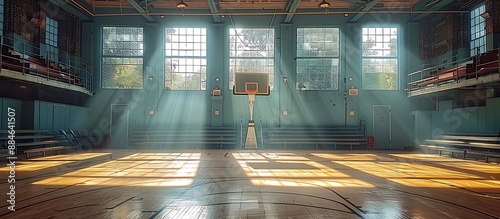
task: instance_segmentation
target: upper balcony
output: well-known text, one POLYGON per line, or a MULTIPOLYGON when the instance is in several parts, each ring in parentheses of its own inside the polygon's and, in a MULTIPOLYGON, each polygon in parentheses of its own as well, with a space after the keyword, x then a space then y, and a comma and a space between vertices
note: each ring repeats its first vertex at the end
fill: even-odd
POLYGON ((500 48, 474 56, 459 60, 451 64, 443 64, 427 68, 408 74, 408 82, 406 91, 409 97, 427 94, 466 87, 474 87, 480 85, 484 85, 498 83, 500 82, 500 71, 499 54, 500 48))
POLYGON ((3 37, 1 45, 0 56, 1 70, 0 77, 8 78, 14 80, 54 87, 69 90, 86 94, 91 96, 93 92, 93 76, 91 70, 91 66, 83 62, 75 61, 68 55, 64 55, 47 52, 42 52, 41 48, 25 43, 20 44, 16 42, 11 38, 3 37))

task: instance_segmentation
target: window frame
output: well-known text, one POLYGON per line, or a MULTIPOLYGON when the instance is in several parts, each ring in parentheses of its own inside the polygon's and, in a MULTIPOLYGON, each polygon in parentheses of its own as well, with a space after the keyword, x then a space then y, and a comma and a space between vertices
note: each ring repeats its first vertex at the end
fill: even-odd
POLYGON ((47 16, 46 19, 46 23, 45 27, 46 31, 45 36, 45 44, 49 46, 51 46, 55 48, 58 48, 58 25, 59 27, 58 21, 54 19, 47 16))
POLYGON ((207 56, 207 27, 164 27, 164 36, 164 75, 165 79, 163 84, 164 90, 175 91, 207 91, 207 71, 208 67, 207 56), (167 69, 172 69, 172 65, 168 66, 166 61, 169 59, 177 59, 179 65, 174 65, 174 68, 181 67, 187 71, 178 72, 175 74, 184 74, 185 79, 190 74, 200 80, 199 81, 199 89, 190 89, 186 81, 184 81, 183 89, 173 89, 174 78, 174 74, 171 70, 171 77, 167 73, 167 69), (166 40, 168 35, 167 30, 170 29, 177 29, 178 33, 179 41, 170 43, 171 46, 176 45, 176 49, 171 48, 169 49, 167 45, 168 43, 166 40), (192 44, 193 48, 189 49, 181 49, 181 44, 192 44), (194 71, 197 65, 201 66, 197 71, 205 71, 199 73, 194 71), (168 86, 168 78, 171 78, 170 82, 171 87, 168 86), (192 68, 192 73, 186 70, 192 68), (180 55, 183 51, 188 54, 180 55), (198 41, 194 38, 200 37, 198 41), (177 51, 177 55, 173 53, 177 51), (200 54, 196 55, 197 51, 200 54), (200 31, 197 34, 196 31, 200 31), (198 46, 200 48, 194 48, 198 46), (184 65, 180 65, 181 62, 184 65))
MULTIPOLYGON (((297 78, 296 85, 296 90, 301 90, 322 91, 337 91, 340 89, 339 84, 340 80, 341 60, 341 46, 342 41, 341 36, 341 31, 340 27, 297 27, 296 29, 295 58, 296 56, 295 69, 295 73, 297 78), (324 61, 337 60, 336 82, 332 82, 334 87, 333 89, 319 89, 317 88, 313 89, 309 89, 307 86, 303 89, 298 86, 306 86, 303 84, 299 84, 299 69, 299 60, 326 60, 324 61), (338 53, 337 55, 323 56, 313 56, 299 55, 299 29, 307 30, 308 29, 336 29, 338 33, 338 41, 332 43, 337 43, 337 50, 333 51, 338 53)), ((331 72, 329 77, 335 77, 333 72, 331 72)), ((315 43, 325 43, 328 41, 319 41, 315 43)), ((304 51, 312 51, 310 50, 301 50, 304 51)), ((322 67, 327 67, 326 65, 322 67)))
POLYGON ((471 9, 469 13, 469 21, 470 39, 469 43, 470 49, 470 55, 473 56, 480 54, 486 52, 486 48, 487 44, 486 39, 486 20, 480 15, 486 11, 486 7, 484 2, 471 9), (476 18, 480 22, 476 23, 476 18), (483 29, 480 29, 482 23, 483 29))
POLYGON ((5 11, 4 13, 5 7, 5 2, 4 0, 0 0, 0 33, 3 37, 4 33, 3 34, 4 29, 4 25, 5 21, 4 22, 4 17, 5 11))
MULTIPOLYGON (((101 89, 114 90, 139 90, 144 89, 144 55, 145 51, 144 40, 144 27, 140 26, 107 26, 105 25, 101 27, 101 52, 100 50, 101 60, 100 62, 101 66, 101 89), (140 72, 140 78, 141 86, 139 87, 128 88, 112 87, 104 87, 104 82, 103 78, 104 74, 103 67, 105 65, 104 60, 106 58, 118 58, 126 59, 124 58, 136 59, 140 60, 140 64, 129 64, 135 66, 141 65, 140 72), (122 55, 108 55, 104 54, 104 49, 105 51, 104 45, 105 41, 104 36, 104 28, 137 28, 142 30, 142 50, 142 55, 128 55, 130 56, 122 55)), ((141 42, 141 41, 130 41, 133 42, 141 42)), ((119 63, 114 65, 120 65, 119 63)), ((129 47, 125 49, 130 49, 129 47)), ((125 63, 121 65, 126 65, 125 63)))
MULTIPOLYGON (((397 91, 401 88, 400 81, 401 80, 400 75, 400 29, 398 26, 390 25, 388 26, 367 26, 362 28, 361 35, 361 68, 361 89, 369 91, 397 91), (364 71, 364 60, 384 60, 395 61, 395 79, 396 85, 394 89, 380 89, 381 85, 382 84, 378 84, 378 88, 366 88, 365 83, 368 79, 366 78, 365 74, 394 74, 392 73, 369 73, 364 71), (373 55, 365 55, 364 53, 365 49, 363 48, 365 41, 364 39, 365 35, 365 28, 369 33, 370 29, 375 29, 374 37, 381 36, 383 40, 385 37, 389 37, 389 41, 382 40, 381 42, 375 40, 375 44, 379 43, 386 44, 390 44, 391 37, 393 34, 386 35, 384 32, 385 29, 390 29, 391 33, 393 28, 397 31, 394 35, 396 36, 396 56, 373 55), (382 29, 382 35, 377 34, 377 29, 382 29)), ((378 51, 389 51, 389 54, 392 50, 389 46, 389 49, 378 49, 378 51)), ((392 65, 385 65, 388 66, 394 66, 392 65)), ((368 34, 368 38, 371 34, 368 34)))

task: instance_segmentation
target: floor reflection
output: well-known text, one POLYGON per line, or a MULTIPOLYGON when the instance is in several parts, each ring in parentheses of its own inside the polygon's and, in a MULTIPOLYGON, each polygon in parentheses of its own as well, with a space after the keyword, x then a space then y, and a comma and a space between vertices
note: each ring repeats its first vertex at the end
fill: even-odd
MULTIPOLYGON (((24 161, 16 161, 15 171, 28 172, 41 170, 60 166, 66 164, 72 163, 76 161, 80 161, 89 159, 110 154, 111 153, 84 153, 80 154, 76 154, 60 155, 38 158, 32 159, 24 161)), ((1 167, 0 172, 6 171, 5 172, 9 171, 9 167, 1 167)))
POLYGON ((373 185, 358 179, 356 179, 346 174, 333 169, 327 166, 302 156, 298 156, 293 153, 232 153, 233 156, 249 178, 253 185, 270 186, 308 187, 322 186, 327 187, 372 187, 373 185))
POLYGON ((187 186, 192 184, 196 175, 200 161, 201 153, 137 153, 112 161, 77 170, 60 176, 50 178, 36 182, 33 184, 46 185, 91 185, 114 186, 187 186))

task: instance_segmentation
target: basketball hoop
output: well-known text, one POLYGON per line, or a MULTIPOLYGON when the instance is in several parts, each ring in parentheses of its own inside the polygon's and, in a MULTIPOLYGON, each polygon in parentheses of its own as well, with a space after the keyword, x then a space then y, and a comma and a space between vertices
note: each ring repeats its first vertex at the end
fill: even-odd
POLYGON ((252 89, 248 89, 247 88, 246 93, 250 95, 255 95, 257 91, 258 90, 252 89))
POLYGON ((255 96, 257 92, 257 90, 253 89, 247 89, 246 92, 247 93, 249 97, 249 101, 251 102, 255 101, 255 96))

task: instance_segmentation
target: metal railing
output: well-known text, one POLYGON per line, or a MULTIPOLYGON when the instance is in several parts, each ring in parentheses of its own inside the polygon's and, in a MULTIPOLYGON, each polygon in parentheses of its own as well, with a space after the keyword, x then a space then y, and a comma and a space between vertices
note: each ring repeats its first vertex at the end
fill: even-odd
POLYGON ((461 75, 457 72, 468 65, 473 63, 472 57, 468 57, 451 63, 446 63, 424 68, 418 71, 408 74, 407 86, 407 90, 409 91, 421 88, 421 87, 428 86, 439 85, 439 83, 449 80, 459 80, 461 75))
POLYGON ((260 147, 264 148, 262 147, 266 146, 264 145, 264 141, 263 130, 264 128, 262 124, 262 119, 259 120, 260 128, 260 137, 261 143, 260 147))
POLYGON ((239 148, 244 148, 243 135, 243 120, 241 115, 240 122, 240 127, 239 131, 240 135, 240 141, 238 147, 239 148))
POLYGON ((360 120, 359 123, 359 129, 362 133, 364 139, 368 138, 367 137, 366 128, 366 121, 364 120, 360 120))
POLYGON ((483 75, 489 74, 493 72, 499 72, 500 67, 498 57, 500 49, 496 49, 491 51, 465 58, 457 60, 451 63, 445 63, 426 67, 427 64, 422 65, 422 69, 411 73, 407 75, 407 88, 406 90, 408 94, 413 91, 429 87, 439 86, 445 83, 454 82, 464 79, 477 78, 483 75), (484 61, 485 55, 497 53, 496 60, 488 61, 484 61))
POLYGON ((15 44, 15 40, 5 36, 1 36, 0 64, 3 68, 19 72, 24 75, 27 74, 43 78, 47 80, 57 81, 84 88, 90 95, 93 91, 93 76, 91 70, 91 65, 82 62, 71 60, 69 54, 59 55, 48 51, 43 54, 40 54, 41 49, 40 48, 27 43, 15 44))

